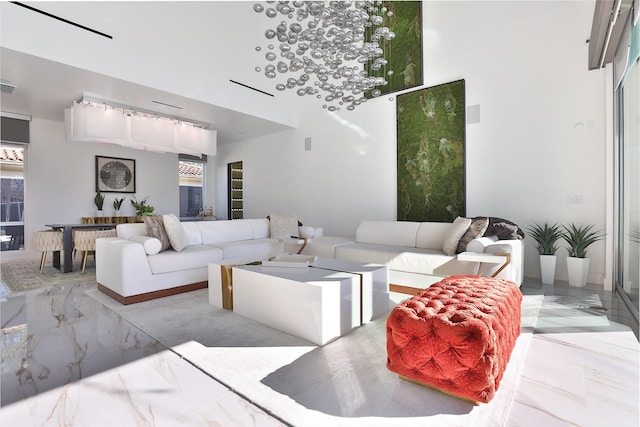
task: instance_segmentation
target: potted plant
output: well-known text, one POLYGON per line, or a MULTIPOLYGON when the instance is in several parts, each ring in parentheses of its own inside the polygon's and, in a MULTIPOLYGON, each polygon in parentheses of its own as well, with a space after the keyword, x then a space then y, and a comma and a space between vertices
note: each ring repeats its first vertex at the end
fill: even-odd
POLYGON ((594 243, 604 238, 600 231, 593 231, 594 225, 583 225, 577 226, 572 223, 567 226, 562 225, 564 229, 562 237, 568 245, 568 256, 567 261, 568 277, 570 286, 585 287, 587 282, 589 267, 589 259, 587 256, 587 248, 594 243))
POLYGON ((561 227, 556 223, 549 225, 546 221, 541 225, 535 223, 529 228, 529 232, 536 242, 536 247, 539 253, 540 258, 541 276, 541 280, 543 284, 553 284, 554 282, 556 263, 556 253, 558 249, 556 244, 562 237, 563 233, 561 227))
POLYGON ((99 190, 98 190, 94 198, 94 202, 97 208, 97 215, 95 215, 99 217, 103 216, 103 206, 105 197, 103 196, 99 190))
POLYGON ((142 201, 138 201, 134 195, 132 201, 131 199, 131 203, 135 209, 136 214, 139 218, 137 220, 141 222, 142 217, 146 216, 150 216, 154 215, 154 207, 147 204, 148 196, 141 200, 142 201))
POLYGON ((120 216, 120 211, 123 201, 124 203, 125 197, 123 197, 119 199, 117 198, 115 198, 113 202, 113 207, 115 211, 115 215, 118 216, 120 216))

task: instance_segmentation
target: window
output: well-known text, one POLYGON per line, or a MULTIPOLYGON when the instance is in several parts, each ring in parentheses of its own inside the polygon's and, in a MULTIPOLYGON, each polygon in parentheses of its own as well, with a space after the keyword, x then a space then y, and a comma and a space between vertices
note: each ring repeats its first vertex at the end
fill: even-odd
POLYGON ((204 208, 204 170, 205 163, 193 161, 179 160, 179 178, 180 200, 180 216, 181 218, 198 216, 204 208))
POLYGON ((24 224, 23 220, 24 206, 24 147, 3 144, 0 148, 0 246, 1 250, 19 250, 24 243, 24 224))

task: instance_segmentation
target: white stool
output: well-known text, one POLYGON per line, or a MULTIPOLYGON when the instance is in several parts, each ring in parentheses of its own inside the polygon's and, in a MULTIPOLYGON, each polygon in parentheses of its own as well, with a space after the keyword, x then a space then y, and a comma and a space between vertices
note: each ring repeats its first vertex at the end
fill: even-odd
POLYGON ((59 251, 63 250, 63 232, 58 230, 45 230, 43 231, 36 231, 34 234, 34 245, 35 249, 42 252, 40 266, 40 272, 42 272, 45 263, 47 251, 59 251))

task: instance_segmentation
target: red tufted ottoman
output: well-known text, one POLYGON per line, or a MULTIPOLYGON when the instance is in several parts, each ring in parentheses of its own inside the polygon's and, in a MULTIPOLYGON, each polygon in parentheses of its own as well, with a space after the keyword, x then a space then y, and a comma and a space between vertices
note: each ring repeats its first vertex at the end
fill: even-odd
POLYGON ((387 319, 387 368, 404 378, 455 396, 475 402, 490 402, 498 387, 520 331, 522 294, 516 284, 508 280, 476 276, 452 276, 432 285, 394 308, 387 319))

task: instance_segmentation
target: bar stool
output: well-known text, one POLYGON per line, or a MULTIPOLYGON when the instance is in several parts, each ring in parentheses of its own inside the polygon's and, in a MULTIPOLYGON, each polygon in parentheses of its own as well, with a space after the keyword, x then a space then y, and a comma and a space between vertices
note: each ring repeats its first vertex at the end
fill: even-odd
POLYGON ((85 273, 87 259, 89 252, 93 253, 95 259, 95 242, 97 238, 117 237, 117 233, 115 229, 109 230, 75 230, 73 235, 74 245, 74 251, 82 251, 82 273, 85 273))
POLYGON ((59 230, 45 230, 34 232, 34 236, 33 240, 35 249, 42 252, 40 266, 40 272, 43 272, 43 268, 45 263, 47 252, 52 251, 59 251, 63 250, 63 232, 59 230))

